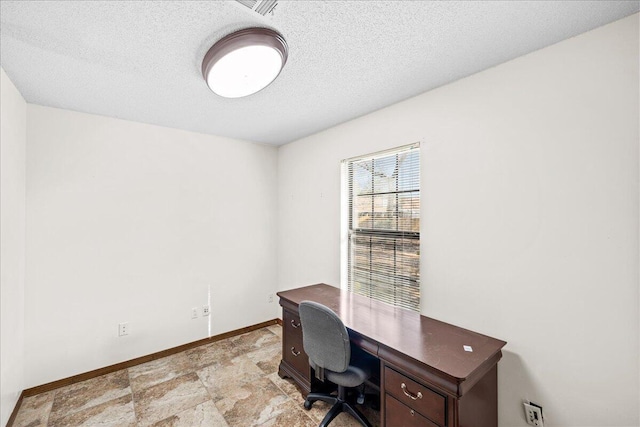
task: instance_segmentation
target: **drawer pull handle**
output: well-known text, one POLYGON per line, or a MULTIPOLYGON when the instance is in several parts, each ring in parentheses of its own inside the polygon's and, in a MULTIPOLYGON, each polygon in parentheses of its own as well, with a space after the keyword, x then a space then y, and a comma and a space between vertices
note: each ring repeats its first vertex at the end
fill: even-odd
POLYGON ((413 417, 415 414, 414 410, 410 410, 410 413, 413 417))
POLYGON ((297 324, 292 318, 291 323, 291 324, 295 329, 296 327, 296 329, 300 327, 302 325, 298 322, 297 324))
POLYGON ((415 394, 415 395, 408 391, 405 383, 401 383, 401 388, 403 392, 406 396, 411 398, 413 400, 421 399, 422 398, 422 394, 419 390, 417 394, 415 394))
POLYGON ((291 353, 295 356, 297 356, 301 354, 301 352, 299 351, 295 351, 295 347, 291 347, 291 353))

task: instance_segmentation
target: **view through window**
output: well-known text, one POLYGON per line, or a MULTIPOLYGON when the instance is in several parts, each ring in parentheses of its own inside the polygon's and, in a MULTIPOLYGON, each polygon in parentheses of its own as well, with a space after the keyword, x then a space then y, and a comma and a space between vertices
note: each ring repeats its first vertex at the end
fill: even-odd
POLYGON ((386 302, 401 307, 419 311, 420 305, 420 174, 419 143, 393 150, 343 161, 348 199, 348 213, 347 284, 350 291, 386 302))

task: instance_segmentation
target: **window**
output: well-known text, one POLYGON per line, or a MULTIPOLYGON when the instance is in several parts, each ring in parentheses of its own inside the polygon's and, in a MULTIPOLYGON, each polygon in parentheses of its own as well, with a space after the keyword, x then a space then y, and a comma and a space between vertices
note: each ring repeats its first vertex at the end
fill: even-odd
POLYGON ((419 143, 388 151, 343 161, 343 176, 346 196, 343 201, 347 211, 343 216, 346 223, 346 259, 345 272, 347 287, 350 291, 408 309, 419 311, 420 305, 420 176, 419 143))

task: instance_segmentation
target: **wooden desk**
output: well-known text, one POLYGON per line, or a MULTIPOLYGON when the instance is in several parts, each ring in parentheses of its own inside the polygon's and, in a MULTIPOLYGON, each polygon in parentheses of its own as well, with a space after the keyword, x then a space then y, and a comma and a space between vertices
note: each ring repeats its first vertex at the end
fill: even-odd
POLYGON ((415 426, 438 427, 497 427, 497 364, 502 356, 501 349, 506 342, 483 335, 423 316, 415 312, 399 308, 324 284, 319 284, 277 293, 283 310, 283 358, 279 367, 279 376, 292 378, 306 395, 318 387, 303 349, 298 306, 305 299, 326 305, 336 312, 349 330, 352 342, 380 359, 381 424, 388 427, 415 426))

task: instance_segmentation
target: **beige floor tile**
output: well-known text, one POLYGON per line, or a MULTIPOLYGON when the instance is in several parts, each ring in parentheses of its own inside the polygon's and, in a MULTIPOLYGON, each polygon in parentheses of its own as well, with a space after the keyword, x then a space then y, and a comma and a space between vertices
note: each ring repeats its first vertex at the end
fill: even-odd
POLYGON ((181 412, 157 423, 152 426, 154 427, 228 427, 227 423, 211 399, 194 407, 181 412))
POLYGON ((190 373, 139 391, 134 394, 134 400, 136 413, 140 426, 148 426, 193 407, 210 399, 206 389, 195 373, 190 373))
POLYGON ((281 326, 278 324, 274 325, 272 325, 267 327, 267 329, 279 337, 282 337, 282 326, 281 326))
POLYGON ((293 401, 298 402, 303 402, 304 400, 300 391, 292 380, 288 378, 283 379, 279 376, 277 372, 273 372, 267 376, 271 381, 290 397, 293 401))
POLYGON ((282 356, 282 346, 280 342, 263 346, 247 354, 247 357, 259 367, 266 375, 277 371, 282 356))
POLYGON ((69 415, 112 400, 131 394, 127 370, 122 370, 116 372, 71 385, 57 390, 49 418, 50 422, 69 415))
POLYGON ((81 427, 105 427, 109 426, 118 427, 132 427, 136 426, 136 419, 132 399, 132 395, 128 395, 90 407, 66 416, 59 418, 47 425, 50 427, 66 427, 70 426, 81 427))
POLYGON ((284 393, 267 378, 263 377, 243 385, 237 385, 228 389, 228 391, 223 398, 216 402, 216 405, 224 417, 230 427, 240 426, 245 427, 262 425, 266 421, 279 415, 284 411, 280 407, 287 402, 292 402, 285 393, 284 393))
MULTIPOLYGON (((14 427, 75 426, 144 426, 155 425, 159 427, 204 426, 235 427, 263 426, 272 427, 316 427, 329 409, 329 405, 317 401, 310 412, 303 409, 303 397, 292 380, 279 378, 277 371, 281 356, 282 328, 277 324, 265 328, 196 348, 171 356, 25 399, 14 423, 14 427)), ((357 427, 354 419, 347 414, 340 414, 330 427, 357 427)), ((374 426, 379 426, 379 412, 365 405, 361 410, 374 426)))
POLYGON ((288 400, 283 403, 272 408, 272 412, 266 412, 260 415, 263 417, 270 417, 265 421, 260 420, 260 424, 246 424, 249 425, 258 425, 262 427, 317 427, 318 423, 313 420, 296 404, 292 400, 288 400))
POLYGON ((241 335, 229 338, 229 340, 232 344, 234 348, 235 354, 239 355, 248 353, 270 345, 270 344, 281 343, 281 338, 266 328, 262 328, 241 335))
POLYGON ((231 342, 227 339, 194 348, 186 351, 185 353, 195 370, 202 369, 209 366, 219 366, 224 363, 227 362, 238 355, 231 342))
POLYGON ((129 376, 132 390, 134 393, 169 380, 195 371, 189 358, 183 352, 129 368, 129 376))
POLYGON ((196 372, 209 392, 214 402, 216 402, 231 393, 235 388, 254 381, 264 376, 264 372, 253 362, 245 354, 219 365, 211 365, 196 372))
POLYGON ((23 399, 19 411, 13 424, 13 427, 33 427, 46 426, 53 403, 55 392, 56 390, 29 397, 23 399))

